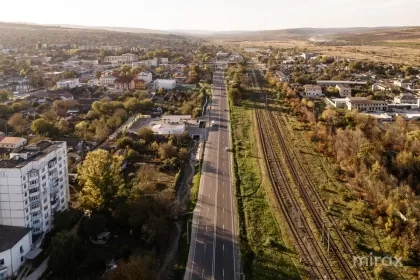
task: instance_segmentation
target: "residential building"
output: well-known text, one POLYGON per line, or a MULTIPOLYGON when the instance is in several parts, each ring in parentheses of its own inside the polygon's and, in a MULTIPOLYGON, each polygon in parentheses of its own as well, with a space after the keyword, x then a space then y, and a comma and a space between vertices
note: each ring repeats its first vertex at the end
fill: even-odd
POLYGON ((27 144, 27 139, 18 137, 4 137, 0 136, 0 148, 2 148, 15 149, 23 146, 27 144))
POLYGON ((99 60, 95 59, 97 60, 81 60, 81 63, 86 66, 94 66, 99 64, 99 60))
POLYGON ((103 76, 99 78, 98 85, 101 86, 113 86, 115 81, 116 79, 118 79, 113 76, 109 75, 110 76, 103 76))
POLYGON ((37 143, 12 150, 9 155, 9 159, 0 159, 0 208, 1 212, 0 221, 1 225, 32 228, 33 234, 37 234, 50 231, 52 227, 52 218, 55 212, 67 209, 70 198, 67 163, 67 147, 66 142, 57 142, 44 140, 37 143))
POLYGON ((17 276, 19 270, 25 261, 25 255, 31 250, 32 242, 32 238, 31 229, 27 227, 23 227, 9 226, 0 225, 0 279, 10 279, 15 276, 17 276))
POLYGON ((170 90, 171 89, 175 88, 176 84, 176 80, 160 79, 158 79, 154 81, 154 82, 155 89, 159 89, 162 88, 170 90))
POLYGON ((306 96, 304 97, 317 97, 322 96, 322 88, 318 85, 305 85, 304 87, 305 91, 304 95, 306 96))
POLYGON ((419 99, 420 98, 415 97, 413 94, 409 93, 402 93, 399 95, 394 97, 394 103, 401 104, 417 104, 419 99))
POLYGON ((276 75, 280 81, 281 82, 288 82, 286 83, 290 82, 290 77, 282 72, 280 71, 276 71, 276 75))
POLYGON ((56 90, 52 91, 46 90, 48 91, 39 90, 41 91, 37 91, 29 93, 29 99, 33 99, 35 101, 42 99, 48 98, 53 99, 69 100, 73 100, 74 98, 74 96, 70 93, 64 90, 56 90))
POLYGON ((138 56, 134 54, 124 54, 120 56, 108 56, 104 57, 104 62, 105 62, 116 64, 123 63, 128 63, 137 62, 138 60, 138 56))
POLYGON ((79 82, 79 78, 73 78, 71 79, 67 79, 59 80, 56 84, 58 89, 59 88, 74 88, 78 87, 80 83, 79 82))
POLYGON ((46 80, 57 79, 62 78, 62 77, 64 73, 63 71, 57 71, 53 72, 48 72, 44 73, 44 77, 46 80))
POLYGON ((169 63, 168 58, 160 58, 159 61, 160 59, 160 64, 168 64, 169 63))
POLYGON ((20 94, 30 92, 34 90, 34 87, 30 86, 32 85, 26 84, 19 84, 14 86, 14 92, 16 92, 20 94))
POLYGON ((409 80, 403 79, 399 80, 394 81, 394 85, 400 87, 400 88, 409 89, 412 85, 412 84, 409 80))
POLYGON ((347 97, 346 104, 348 110, 353 110, 357 109, 359 111, 387 111, 388 107, 388 103, 384 101, 376 101, 370 100, 364 97, 347 97))
POLYGON ((300 56, 304 58, 306 60, 307 60, 311 58, 316 56, 316 54, 312 53, 302 53, 300 56))
POLYGON ((137 76, 138 79, 140 79, 144 80, 146 84, 147 84, 151 83, 153 79, 152 74, 153 73, 149 72, 143 71, 144 72, 140 72, 137 76))
POLYGON ((351 87, 350 87, 346 85, 336 85, 336 88, 339 92, 340 97, 347 97, 351 96, 351 91, 352 91, 351 87))
POLYGON ((131 87, 131 83, 132 79, 128 77, 120 77, 116 79, 114 83, 114 87, 117 89, 123 89, 121 90, 128 89, 132 89, 131 87))
POLYGON ((328 86, 345 85, 366 85, 367 83, 367 81, 343 81, 325 80, 318 80, 317 83, 318 85, 323 86, 328 86))
POLYGON ((377 91, 375 90, 384 91, 389 90, 389 89, 386 85, 377 83, 376 83, 372 85, 372 91, 377 91))
POLYGON ((220 57, 224 58, 222 57, 227 57, 231 54, 230 53, 219 51, 218 51, 216 55, 218 58, 220 57))

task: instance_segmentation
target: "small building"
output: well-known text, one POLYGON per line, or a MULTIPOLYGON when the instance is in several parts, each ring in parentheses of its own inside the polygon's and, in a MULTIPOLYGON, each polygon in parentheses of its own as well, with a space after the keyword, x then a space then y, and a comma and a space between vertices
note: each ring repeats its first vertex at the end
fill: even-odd
POLYGON ((400 79, 402 80, 398 80, 394 81, 394 85, 400 87, 400 88, 409 89, 412 85, 412 84, 409 80, 405 79, 400 79))
POLYGON ((280 71, 276 71, 276 75, 280 81, 281 82, 288 82, 286 83, 290 82, 290 77, 282 72, 280 71))
POLYGON ((73 88, 78 87, 80 83, 79 82, 79 78, 74 78, 72 79, 65 79, 61 80, 56 83, 58 89, 59 88, 73 88))
POLYGON ((216 55, 218 58, 221 57, 226 58, 224 57, 228 57, 230 54, 230 53, 219 51, 218 51, 216 55))
POLYGON ((416 98, 413 94, 409 93, 402 93, 399 95, 394 97, 394 103, 401 104, 401 103, 410 104, 417 104, 419 99, 420 98, 416 98))
POLYGON ((312 53, 302 53, 300 56, 304 58, 306 60, 307 60, 311 58, 316 56, 316 54, 312 53))
POLYGON ((346 104, 348 110, 355 110, 355 109, 359 111, 387 111, 388 107, 388 103, 384 101, 376 101, 370 100, 364 97, 347 97, 346 104))
POLYGON ((169 90, 175 88, 176 84, 176 80, 172 79, 171 80, 165 79, 156 79, 154 83, 155 89, 159 89, 161 88, 169 90))
POLYGON ((336 88, 339 92, 340 97, 347 97, 351 96, 351 91, 352 91, 351 87, 350 87, 346 85, 336 85, 336 88))
POLYGON ((181 124, 179 123, 175 124, 169 123, 160 123, 158 124, 152 125, 151 128, 155 134, 162 135, 180 135, 184 133, 185 131, 185 124, 181 124))
POLYGON ((168 60, 169 62, 168 58, 160 58, 159 61, 160 59, 160 64, 168 64, 168 60))
POLYGON ((141 72, 137 75, 137 79, 144 80, 145 83, 148 84, 152 82, 153 78, 152 73, 147 71, 148 72, 144 71, 143 71, 141 72))
POLYGON ((17 148, 25 146, 27 143, 27 139, 18 137, 1 137, 0 135, 0 148, 16 149, 17 148))
POLYGON ((31 228, 27 227, 23 227, 11 226, 0 225, 0 279, 9 279, 17 275, 20 268, 25 262, 25 256, 31 249, 32 243, 32 239, 31 228))
POLYGON ((372 91, 377 91, 375 90, 383 91, 390 90, 388 89, 390 88, 385 85, 377 83, 376 83, 372 85, 372 91))
POLYGON ((99 78, 98 85, 101 86, 110 86, 114 85, 114 83, 116 79, 114 76, 108 75, 110 76, 103 76, 99 78))
POLYGON ((305 90, 305 94, 304 92, 305 97, 309 97, 309 98, 313 97, 317 97, 322 96, 322 88, 318 85, 306 85, 304 86, 305 90))

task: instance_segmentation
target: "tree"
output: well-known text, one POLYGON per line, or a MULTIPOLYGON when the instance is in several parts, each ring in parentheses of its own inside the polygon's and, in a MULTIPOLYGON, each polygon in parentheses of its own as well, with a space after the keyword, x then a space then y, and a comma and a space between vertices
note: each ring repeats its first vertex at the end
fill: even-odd
POLYGON ((55 133, 54 126, 53 124, 41 118, 32 122, 31 129, 33 132, 39 135, 51 135, 55 133))
POLYGON ((20 134, 23 132, 28 124, 28 122, 23 116, 21 113, 15 113, 9 118, 8 123, 13 129, 16 132, 20 134))
POLYGON ((240 101, 242 96, 241 95, 241 91, 240 93, 239 89, 235 88, 231 88, 228 92, 229 93, 229 97, 234 104, 237 105, 238 105, 240 101))
POLYGON ((152 280, 156 279, 157 275, 157 268, 156 264, 154 260, 151 256, 144 256, 140 257, 131 258, 129 262, 124 262, 118 265, 118 267, 110 272, 108 279, 111 280, 136 280, 140 278, 146 280, 152 280))
POLYGON ((64 135, 65 135, 71 131, 70 126, 67 120, 61 119, 57 124, 57 128, 63 136, 64 135))
POLYGON ((176 156, 177 154, 177 149, 173 145, 168 143, 164 143, 159 146, 159 150, 158 151, 159 155, 162 160, 169 159, 170 159, 176 156))
POLYGON ((78 169, 78 176, 79 182, 83 187, 77 199, 78 207, 84 210, 96 210, 105 208, 110 206, 111 202, 120 195, 119 191, 123 191, 124 183, 121 172, 123 158, 120 156, 115 156, 104 150, 100 149, 89 153, 88 153, 85 159, 78 169))
POLYGON ((62 231, 52 238, 51 242, 49 258, 48 263, 48 267, 54 275, 58 276, 67 277, 71 274, 74 274, 77 267, 83 258, 83 252, 79 238, 70 232, 62 231))
POLYGON ((187 149, 185 148, 180 148, 178 154, 178 158, 183 161, 187 161, 189 158, 189 153, 187 149))
POLYGON ((146 143, 149 143, 153 141, 154 139, 154 131, 147 127, 141 127, 137 133, 141 139, 145 140, 146 143))
POLYGON ((101 72, 97 71, 96 73, 95 71, 95 78, 98 79, 101 77, 101 72))
POLYGON ((12 93, 10 91, 4 90, 0 90, 0 102, 2 102, 7 101, 11 96, 12 98, 12 93))

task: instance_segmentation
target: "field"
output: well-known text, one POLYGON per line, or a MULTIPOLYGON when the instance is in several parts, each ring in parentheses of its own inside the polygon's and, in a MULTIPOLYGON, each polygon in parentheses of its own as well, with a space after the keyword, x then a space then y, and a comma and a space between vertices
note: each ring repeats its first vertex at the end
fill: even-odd
POLYGON ((254 46, 259 46, 267 49, 270 46, 277 48, 291 49, 292 48, 306 49, 308 51, 330 56, 335 56, 359 59, 366 59, 390 63, 401 63, 409 65, 416 65, 420 64, 420 40, 398 41, 384 41, 358 46, 324 46, 316 45, 308 41, 296 40, 277 41, 257 41, 253 42, 249 41, 236 42, 236 45, 241 47, 254 46))

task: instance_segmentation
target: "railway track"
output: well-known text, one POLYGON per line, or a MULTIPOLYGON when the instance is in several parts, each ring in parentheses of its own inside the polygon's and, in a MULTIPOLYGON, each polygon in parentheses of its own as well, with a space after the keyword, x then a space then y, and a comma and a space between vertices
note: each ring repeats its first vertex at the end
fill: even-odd
POLYGON ((272 127, 272 123, 268 123, 261 110, 256 110, 256 116, 258 129, 261 137, 261 143, 268 172, 269 177, 273 187, 273 191, 278 205, 282 212, 290 232, 296 243, 300 254, 305 264, 308 266, 311 279, 338 279, 333 270, 331 264, 314 235, 308 223, 304 217, 300 212, 300 206, 293 193, 291 187, 284 170, 281 165, 280 160, 272 141, 272 136, 270 135, 268 127, 272 127))
MULTIPOLYGON (((287 129, 281 116, 274 117, 272 111, 270 113, 277 126, 277 133, 282 138, 281 140, 284 144, 284 148, 287 152, 289 156, 289 162, 294 170, 295 176, 299 182, 299 191, 304 199, 306 205, 310 208, 309 204, 314 206, 315 211, 314 216, 316 216, 318 221, 322 221, 330 226, 332 230, 338 238, 343 248, 344 252, 348 254, 350 258, 357 255, 356 254, 342 233, 334 218, 327 214, 328 210, 328 207, 320 196, 314 183, 307 169, 303 166, 300 158, 293 148, 288 148, 285 143, 291 143, 290 139, 285 139, 284 135, 279 130, 286 131, 287 129)), ((332 249, 337 258, 343 260, 340 264, 344 270, 349 271, 348 279, 371 279, 364 267, 358 267, 356 273, 352 268, 344 257, 339 248, 332 239, 332 249)), ((321 224, 321 231, 325 228, 321 224)))
MULTIPOLYGON (((312 274, 316 277, 322 277, 329 276, 325 279, 337 279, 328 261, 319 245, 316 241, 314 234, 307 224, 304 225, 305 231, 308 235, 309 239, 315 241, 311 243, 312 252, 316 254, 315 258, 304 254, 312 254, 307 250, 300 248, 302 236, 295 236, 300 233, 293 226, 293 218, 287 213, 287 209, 293 209, 293 213, 298 213, 301 207, 294 198, 289 184, 280 185, 286 181, 282 167, 275 149, 272 144, 272 138, 267 136, 267 129, 273 131, 276 139, 283 154, 285 163, 289 169, 295 183, 298 188, 299 194, 317 229, 322 237, 322 241, 327 245, 327 250, 332 252, 334 261, 336 260, 342 271, 346 279, 371 279, 364 267, 357 267, 355 271, 340 249, 337 243, 331 236, 331 231, 337 237, 343 248, 344 252, 348 254, 350 259, 355 255, 354 251, 342 233, 334 219, 328 215, 328 208, 317 191, 316 187, 307 170, 302 164, 300 159, 292 147, 288 147, 287 143, 291 143, 281 131, 287 131, 283 120, 280 115, 275 116, 272 111, 268 110, 268 105, 266 102, 266 113, 268 116, 268 120, 262 121, 263 117, 259 109, 256 113, 257 122, 270 179, 272 183, 278 204, 284 204, 281 208, 284 215, 288 215, 286 219, 293 236, 298 244, 299 250, 306 261, 310 263, 314 263, 314 258, 318 259, 323 267, 323 271, 327 273, 324 276, 320 275, 320 269, 311 267, 312 274), (287 197, 283 194, 281 193, 287 193, 287 197)), ((258 82, 254 72, 252 74, 254 82, 258 88, 258 82)), ((299 215, 298 219, 304 219, 303 215, 299 215)))

